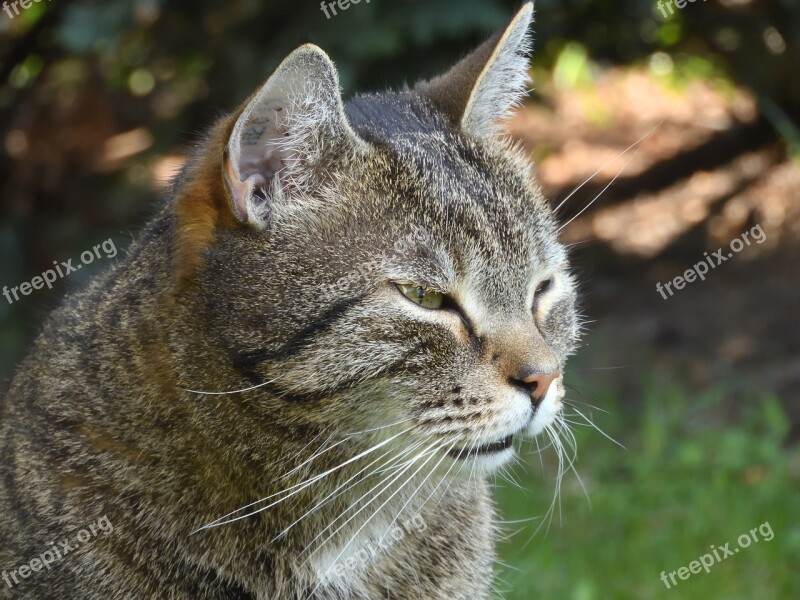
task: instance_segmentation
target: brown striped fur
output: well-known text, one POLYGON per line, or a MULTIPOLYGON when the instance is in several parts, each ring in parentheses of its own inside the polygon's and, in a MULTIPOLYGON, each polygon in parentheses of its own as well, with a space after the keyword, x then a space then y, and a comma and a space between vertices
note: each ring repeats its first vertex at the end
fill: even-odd
POLYGON ((48 568, 31 574, 12 588, 0 581, 0 598, 327 599, 477 599, 491 596, 497 527, 485 476, 493 459, 454 458, 446 450, 481 446, 509 433, 539 432, 557 412, 564 386, 558 377, 545 406, 534 404, 515 378, 526 369, 561 370, 577 339, 574 284, 553 217, 520 153, 496 135, 495 124, 524 92, 529 4, 505 30, 451 73, 413 90, 358 96, 343 106, 333 65, 319 49, 308 45, 291 54, 257 95, 213 127, 175 183, 171 200, 137 237, 124 259, 53 312, 13 381, 0 413, 0 569, 12 571, 105 516, 114 532, 97 535, 48 568), (386 461, 407 451, 413 467, 323 545, 314 539, 385 476, 358 475, 368 459, 354 457, 389 439, 386 461), (230 512, 338 466, 342 468, 263 512, 226 525, 192 532, 230 512), (410 281, 446 292, 462 311, 422 309, 400 294, 396 281, 410 281), (394 516, 424 521, 367 561, 346 563, 391 529, 394 516), (353 486, 319 504, 349 481, 353 486), (281 531, 316 506, 285 535, 281 531), (330 567, 350 563, 345 572, 330 567))

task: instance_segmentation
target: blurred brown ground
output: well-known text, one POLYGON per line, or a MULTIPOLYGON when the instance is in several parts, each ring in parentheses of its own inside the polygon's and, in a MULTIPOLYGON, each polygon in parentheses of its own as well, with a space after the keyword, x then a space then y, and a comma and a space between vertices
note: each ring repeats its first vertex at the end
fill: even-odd
POLYGON ((641 376, 651 365, 699 390, 721 385, 725 395, 724 407, 731 417, 756 394, 775 393, 793 420, 793 439, 800 433, 800 251, 800 169, 758 117, 755 100, 743 91, 720 91, 707 82, 695 81, 675 91, 644 70, 610 69, 587 89, 559 89, 549 81, 538 82, 538 101, 521 109, 509 125, 510 131, 537 159, 535 169, 543 189, 556 206, 607 161, 606 165, 560 209, 565 223, 586 207, 618 173, 618 178, 594 203, 565 228, 564 239, 574 245, 574 263, 583 273, 584 311, 589 320, 587 341, 599 346, 586 352, 594 363, 584 375, 585 384, 608 386, 632 401, 642 392, 641 376), (656 283, 669 281, 722 246, 759 224, 767 237, 762 244, 752 244, 666 300, 656 291, 656 283), (635 149, 623 151, 653 130, 635 149))

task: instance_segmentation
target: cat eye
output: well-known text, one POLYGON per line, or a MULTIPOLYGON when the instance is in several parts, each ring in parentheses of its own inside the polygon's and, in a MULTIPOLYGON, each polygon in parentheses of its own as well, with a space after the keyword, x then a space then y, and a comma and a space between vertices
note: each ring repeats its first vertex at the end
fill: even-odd
POLYGON ((445 295, 439 292, 410 284, 397 283, 396 286, 402 294, 415 303, 425 308, 434 309, 440 309, 444 306, 445 295))

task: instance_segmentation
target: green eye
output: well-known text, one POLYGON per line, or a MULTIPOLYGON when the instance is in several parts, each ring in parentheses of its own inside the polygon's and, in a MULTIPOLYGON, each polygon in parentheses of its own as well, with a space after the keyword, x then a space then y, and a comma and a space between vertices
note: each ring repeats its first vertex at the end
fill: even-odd
POLYGON ((397 286, 401 293, 417 304, 425 308, 434 309, 439 309, 443 306, 445 295, 439 292, 413 285, 397 283, 397 286))

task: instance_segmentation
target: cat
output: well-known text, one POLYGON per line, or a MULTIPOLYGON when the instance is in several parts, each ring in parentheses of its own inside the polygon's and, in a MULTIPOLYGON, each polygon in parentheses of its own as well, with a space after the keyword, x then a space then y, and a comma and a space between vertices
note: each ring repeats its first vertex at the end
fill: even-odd
POLYGON ((576 285, 553 213, 534 180, 526 156, 502 136, 502 122, 527 91, 532 5, 528 2, 504 28, 443 75, 404 90, 354 96, 344 105, 334 64, 320 48, 306 44, 290 54, 240 109, 216 122, 175 180, 169 201, 137 237, 122 260, 53 312, 14 378, 1 412, 0 510, 2 598, 321 599, 480 599, 492 596, 498 525, 486 478, 514 456, 514 439, 551 431, 560 418, 565 360, 578 346, 576 285))

